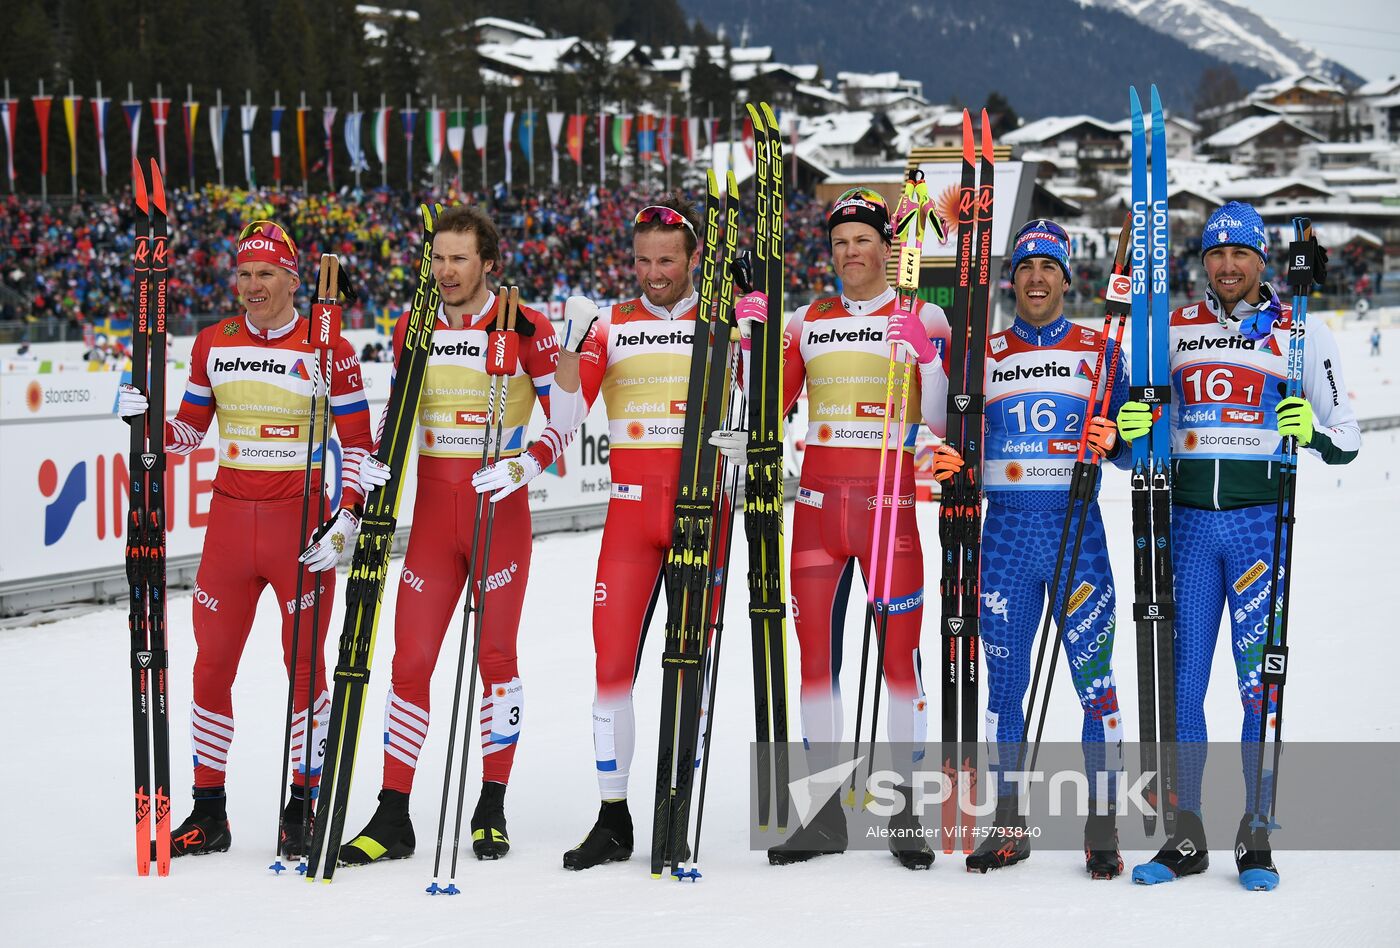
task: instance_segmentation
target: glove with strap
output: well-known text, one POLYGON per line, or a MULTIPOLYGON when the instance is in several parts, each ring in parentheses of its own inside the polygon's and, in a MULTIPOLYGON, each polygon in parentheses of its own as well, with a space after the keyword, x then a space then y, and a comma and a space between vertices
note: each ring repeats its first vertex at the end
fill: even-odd
POLYGON ((542 471, 540 464, 532 454, 526 452, 517 457, 504 459, 479 469, 473 476, 472 481, 473 488, 479 493, 495 492, 490 496, 490 503, 496 503, 527 484, 542 471))
POLYGON ((311 545, 300 555, 299 560, 309 571, 318 572, 334 569, 346 550, 352 550, 358 537, 360 525, 359 517, 349 508, 341 508, 334 516, 319 527, 313 536, 311 545))

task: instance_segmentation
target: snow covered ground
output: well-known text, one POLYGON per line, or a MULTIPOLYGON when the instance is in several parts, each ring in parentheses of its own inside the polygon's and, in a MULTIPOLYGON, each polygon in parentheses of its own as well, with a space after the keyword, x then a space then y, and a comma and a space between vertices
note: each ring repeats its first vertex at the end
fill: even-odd
MULTIPOLYGON (((639 850, 633 861, 576 874, 560 869, 560 854, 583 837, 598 807, 591 746, 592 648, 589 613, 598 532, 539 538, 519 643, 528 705, 507 807, 514 850, 497 864, 464 860, 458 875, 462 898, 427 898, 457 632, 451 631, 434 687, 436 726, 425 747, 413 810, 420 848, 413 860, 339 872, 331 887, 268 873, 275 833, 274 795, 285 693, 272 602, 264 601, 235 690, 238 729, 228 781, 234 844, 229 854, 175 861, 170 878, 137 878, 131 861, 130 734, 125 607, 104 608, 57 622, 0 630, 0 714, 10 722, 0 780, 11 857, 0 864, 0 917, 4 944, 253 944, 313 937, 323 944, 628 944, 692 938, 711 943, 927 943, 978 935, 1003 943, 1217 944, 1261 937, 1274 944, 1395 944, 1400 933, 1400 862, 1395 853, 1280 853, 1283 886, 1270 896, 1240 890, 1224 840, 1211 872, 1164 887, 1090 882, 1077 852, 1039 852, 1026 864, 985 877, 965 874, 959 858, 939 856, 932 873, 909 873, 883 853, 858 852, 778 869, 747 847, 747 764, 751 700, 743 602, 731 597, 702 853, 705 878, 694 886, 650 879, 645 866, 658 687, 659 629, 651 634, 636 692, 639 738, 632 788, 639 850)), ((1395 537, 1400 534, 1400 430, 1372 433, 1352 466, 1328 469, 1310 457, 1302 463, 1288 724, 1291 740, 1400 740, 1400 695, 1388 677, 1400 656, 1393 625, 1400 608, 1395 537)), ((1365 329, 1340 334, 1347 377, 1361 417, 1400 414, 1400 328, 1385 330, 1385 357, 1365 355, 1365 329)), ((170 599, 175 819, 187 814, 191 776, 185 735, 192 651, 189 593, 170 599)), ((388 620, 382 625, 349 823, 355 832, 372 811, 381 767, 377 733, 394 644, 388 620)), ((1110 471, 1102 500, 1120 586, 1130 574, 1126 477, 1110 471)), ((1220 638, 1207 714, 1230 734, 1240 715, 1224 636, 1220 638)), ((1130 733, 1136 701, 1132 634, 1119 634, 1115 660, 1130 733)), ((1078 733, 1078 708, 1061 682, 1046 739, 1073 740, 1078 733)), ((853 720, 859 634, 846 635, 848 722, 853 720)), ((936 546, 933 507, 920 510, 926 545, 936 546)), ((735 543, 735 576, 744 572, 743 542, 735 543)), ((397 582, 390 582, 384 612, 391 618, 397 582)), ((1151 854, 1124 853, 1129 865, 1151 854)))

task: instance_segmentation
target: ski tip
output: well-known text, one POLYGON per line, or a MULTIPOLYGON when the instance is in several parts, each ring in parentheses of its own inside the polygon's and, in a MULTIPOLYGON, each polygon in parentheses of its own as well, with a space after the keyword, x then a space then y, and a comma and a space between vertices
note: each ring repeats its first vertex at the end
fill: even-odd
POLYGON ((1130 98, 1130 106, 1135 113, 1141 111, 1141 100, 1135 86, 1129 86, 1130 98))
POLYGON ((144 173, 139 158, 132 157, 132 183, 134 199, 137 207, 143 213, 149 213, 148 197, 147 193, 144 173))
POLYGON ((981 113, 981 147, 983 160, 989 163, 994 162, 993 137, 990 122, 985 108, 981 113))
POLYGON ((760 104, 765 119, 771 133, 776 135, 781 131, 774 111, 769 103, 765 101, 760 104))
POLYGON ((158 162, 154 157, 151 161, 151 185, 150 196, 152 207, 164 216, 168 216, 165 187, 163 179, 158 162))
POLYGON ((707 170, 707 184, 709 196, 710 195, 718 199, 719 193, 718 179, 713 168, 707 170))
POLYGON ((737 201, 741 195, 735 174, 732 169, 726 172, 726 193, 737 201))
POLYGON ((758 107, 751 101, 745 103, 745 108, 748 113, 749 119, 756 131, 763 129, 766 125, 758 107))
POLYGON ((1150 99, 1153 113, 1159 113, 1163 110, 1157 86, 1154 82, 1150 87, 1150 99))

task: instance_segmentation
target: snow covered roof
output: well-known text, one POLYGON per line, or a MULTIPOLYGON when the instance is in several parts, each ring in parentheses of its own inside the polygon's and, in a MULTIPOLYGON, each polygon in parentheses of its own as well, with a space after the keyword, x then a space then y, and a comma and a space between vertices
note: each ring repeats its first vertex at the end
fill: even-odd
POLYGON ((1252 170, 1246 167, 1225 162, 1209 162, 1178 159, 1168 162, 1169 185, 1179 186, 1197 192, 1213 192, 1219 187, 1229 182, 1252 176, 1252 170))
MULTIPOLYGON (((557 38, 525 38, 506 43, 483 43, 478 48, 478 54, 483 60, 524 72, 539 74, 548 74, 560 71, 562 60, 577 52, 592 58, 594 50, 577 36, 557 38)), ((638 49, 637 42, 626 40, 609 40, 605 54, 610 65, 620 64, 638 49)))
POLYGON ((845 97, 828 89, 824 86, 812 83, 799 83, 794 87, 797 94, 844 106, 848 103, 845 97))
POLYGON ((1321 142, 1304 146, 1303 150, 1321 155, 1369 155, 1387 152, 1396 149, 1396 145, 1390 142, 1373 140, 1360 142, 1321 142))
POLYGON ((1296 177, 1253 177, 1222 184, 1216 189, 1218 194, 1227 200, 1237 199, 1244 200, 1260 199, 1294 187, 1307 188, 1328 196, 1335 196, 1336 192, 1319 182, 1315 182, 1296 177))
POLYGON ((1378 247, 1384 244, 1374 233, 1343 222, 1319 222, 1313 224, 1315 235, 1323 246, 1335 248, 1344 246, 1352 241, 1357 239, 1378 247))
POLYGON ((848 87, 874 90, 883 89, 893 90, 901 88, 903 84, 898 71, 890 71, 875 73, 840 71, 836 75, 837 82, 848 87))
POLYGON ((372 5, 357 4, 354 11, 362 17, 402 18, 414 21, 419 20, 419 15, 416 10, 397 8, 389 8, 372 5))
POLYGON ((1058 168, 1078 166, 1077 159, 1071 155, 1067 156, 1057 152, 1029 149, 1019 154, 1018 160, 1028 163, 1034 162, 1047 163, 1058 168))
POLYGON ((1244 144, 1280 125, 1285 125, 1316 140, 1321 140, 1322 136, 1313 130, 1281 116, 1259 115, 1243 119, 1219 131, 1205 140, 1203 144, 1210 148, 1231 148, 1244 144))
POLYGON ((542 39, 546 38, 546 33, 532 26, 520 22, 492 16, 478 17, 469 24, 469 28, 492 28, 506 32, 513 33, 525 38, 542 39))
POLYGON ((1370 81, 1363 84, 1354 91, 1354 96, 1361 98, 1369 98, 1379 96, 1388 96, 1400 90, 1400 77, 1392 75, 1384 79, 1370 81))
POLYGON ((1023 144, 1042 144, 1081 125, 1088 124, 1109 135, 1115 134, 1115 129, 1111 124, 1094 117, 1083 114, 1071 116, 1052 116, 1033 121, 1001 137, 1001 142, 1008 145, 1023 144))
POLYGON ((798 81, 811 83, 818 78, 819 68, 816 64, 793 65, 783 63, 763 62, 761 63, 735 63, 731 67, 730 73, 733 80, 739 82, 748 82, 758 75, 767 75, 774 72, 784 71, 795 77, 798 81))
POLYGON ((840 147, 853 145, 860 141, 870 130, 874 122, 874 112, 861 110, 835 113, 827 115, 802 118, 799 133, 800 139, 804 142, 810 142, 814 145, 840 147))
POLYGON ((1303 73, 1284 77, 1258 86, 1248 95, 1252 99, 1266 99, 1297 88, 1312 92, 1328 92, 1341 95, 1345 92, 1340 86, 1324 78, 1309 74, 1303 73))
MULTIPOLYGON (((755 47, 729 47, 730 62, 735 63, 746 62, 750 63, 765 62, 771 60, 773 52, 771 46, 759 46, 755 47)), ((711 59, 718 61, 724 59, 725 47, 721 45, 713 45, 707 48, 711 59)))
POLYGON ((1350 167, 1337 169, 1323 169, 1316 172, 1313 176, 1330 185, 1363 184, 1377 184, 1392 183, 1397 181, 1397 176, 1392 173, 1369 167, 1350 167))
POLYGON ((550 74, 559 70, 561 60, 580 44, 577 36, 560 39, 523 39, 510 43, 483 43, 478 48, 478 56, 486 62, 495 63, 520 71, 541 74, 550 74))
POLYGON ((1396 106, 1400 106, 1400 93, 1396 93, 1376 100, 1370 104, 1375 108, 1392 108, 1396 106))

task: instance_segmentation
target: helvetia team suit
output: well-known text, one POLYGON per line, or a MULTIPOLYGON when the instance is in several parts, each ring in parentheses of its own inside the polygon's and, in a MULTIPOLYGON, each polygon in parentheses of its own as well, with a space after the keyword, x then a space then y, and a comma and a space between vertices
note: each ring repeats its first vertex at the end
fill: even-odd
MULTIPOLYGON (((856 566, 869 578, 875 509, 890 345, 885 339, 886 326, 896 306, 896 290, 889 288, 872 300, 856 301, 841 297, 822 298, 795 311, 784 332, 784 411, 790 411, 805 383, 808 399, 808 422, 801 476, 792 525, 791 594, 801 665, 801 715, 804 740, 809 744, 836 744, 843 739, 843 715, 839 680, 846 606, 856 566)), ((888 737, 893 743, 922 744, 927 731, 927 704, 919 673, 919 643, 924 601, 924 557, 915 515, 913 449, 919 423, 942 437, 946 413, 947 378, 941 358, 915 372, 906 416, 908 424, 897 473, 890 464, 885 491, 900 483, 884 671, 889 691, 888 737)), ((952 333, 944 312, 934 304, 921 301, 916 315, 940 353, 945 353, 952 333)))
MULTIPOLYGON (((1038 328, 1017 315, 1008 329, 988 337, 985 367, 986 420, 983 475, 987 499, 981 553, 979 628, 987 671, 986 740, 993 750, 989 765, 996 778, 1000 825, 1014 824, 1015 789, 1003 775, 1018 770, 1032 653, 1045 608, 1058 620, 1065 595, 1063 589, 1051 589, 1076 453, 1088 416, 1098 354, 1104 343, 1101 331, 1074 325, 1062 315, 1038 328)), ((1123 730, 1111 663, 1115 624, 1116 595, 1101 512, 1096 499, 1089 504, 1065 627, 1056 630, 1062 639, 1070 674, 1084 714, 1081 735, 1092 798, 1097 791, 1096 774, 1105 768, 1105 741, 1120 744, 1123 730)), ((1017 235, 1011 261, 1012 272, 1025 259, 1044 256, 1057 262, 1070 280, 1067 237, 1054 222, 1034 221, 1017 235)), ((990 837, 967 864, 980 872, 1021 860, 1029 851, 1025 839, 1001 840, 990 837)), ((1109 418, 1127 398, 1126 358, 1109 342, 1109 357, 1116 362, 1109 418)), ((1132 459, 1119 440, 1108 456, 1120 469, 1129 467, 1132 459)))
MULTIPOLYGON (((391 686, 385 702, 383 780, 379 811, 361 835, 341 848, 341 861, 352 864, 412 855, 416 843, 408 816, 408 799, 429 725, 431 680, 447 630, 461 624, 457 608, 468 574, 478 500, 471 478, 481 468, 488 407, 487 336, 497 310, 497 294, 491 293, 480 312, 466 317, 462 329, 452 329, 440 308, 435 322, 419 406, 417 483, 413 520, 396 598, 391 686)), ((517 662, 517 638, 531 561, 532 532, 527 490, 517 490, 495 503, 495 526, 487 563, 484 617, 480 647, 481 699, 480 727, 483 768, 482 802, 473 818, 474 849, 494 858, 510 848, 500 808, 523 722, 524 698, 517 662), (491 833, 491 839, 478 839, 476 833, 491 833)), ((502 461, 529 453, 543 470, 555 462, 573 435, 572 420, 563 429, 550 420, 533 445, 526 446, 526 430, 536 399, 550 418, 550 396, 558 350, 557 336, 547 317, 521 305, 517 319, 534 327, 521 341, 517 367, 505 386, 502 461)), ((401 355, 409 319, 398 320, 392 343, 396 363, 401 355)))
MULTIPOLYGON (((321 605, 313 652, 318 686, 326 682, 323 650, 335 594, 334 574, 306 571, 298 562, 304 480, 312 388, 311 365, 318 353, 308 342, 307 322, 299 315, 282 327, 263 333, 245 316, 230 317, 200 331, 193 346, 189 378, 177 416, 166 424, 167 451, 185 455, 194 452, 217 417, 219 466, 213 483, 205 537, 193 598, 193 627, 197 650, 194 663, 190 734, 194 763, 195 816, 214 814, 217 819, 188 822, 172 841, 172 852, 227 850, 229 841, 223 789, 235 729, 231 690, 261 594, 271 584, 281 613, 284 659, 289 663, 299 569, 304 599, 320 584, 321 605), (210 825, 222 831, 222 839, 211 839, 210 825)), ((358 469, 372 449, 372 432, 359 364, 351 344, 342 338, 333 351, 330 402, 336 431, 342 446, 341 509, 352 509, 363 502, 358 469)), ((305 749, 311 662, 299 655, 296 669, 291 751, 295 797, 318 785, 322 747, 315 741, 307 770, 305 749)), ((325 728, 330 693, 321 689, 314 702, 315 729, 325 728)), ((271 261, 295 273, 295 251, 285 249, 271 261)), ((315 531, 316 503, 307 504, 306 536, 315 531)), ((323 491, 318 464, 313 464, 312 499, 323 491)), ((266 254, 239 249, 238 262, 266 259, 266 254)), ((319 412, 312 443, 321 443, 319 412)), ((311 609, 301 617, 304 627, 310 626, 311 609)))
MULTIPOLYGON (((1228 314, 1210 289, 1205 299, 1172 312, 1170 328, 1172 399, 1170 410, 1173 488, 1172 544, 1174 576, 1177 733, 1180 746, 1177 832, 1153 861, 1134 869, 1135 882, 1158 883, 1204 870, 1208 862, 1200 811, 1207 736, 1204 703, 1223 607, 1229 615, 1236 678, 1244 713, 1241 731, 1246 804, 1241 830, 1247 852, 1268 852, 1267 834, 1248 830, 1256 797, 1257 751, 1263 700, 1260 677, 1263 651, 1273 620, 1268 616, 1271 576, 1282 440, 1278 428, 1278 408, 1286 376, 1292 309, 1265 283, 1259 305, 1241 299, 1228 314)), ((1328 464, 1348 464, 1361 450, 1360 431, 1347 392, 1336 342, 1323 319, 1308 319, 1302 389, 1315 421, 1307 449, 1328 464)), ((1264 222, 1250 205, 1231 201, 1213 214, 1202 235, 1202 254, 1217 246, 1247 246, 1268 260, 1264 222)))

